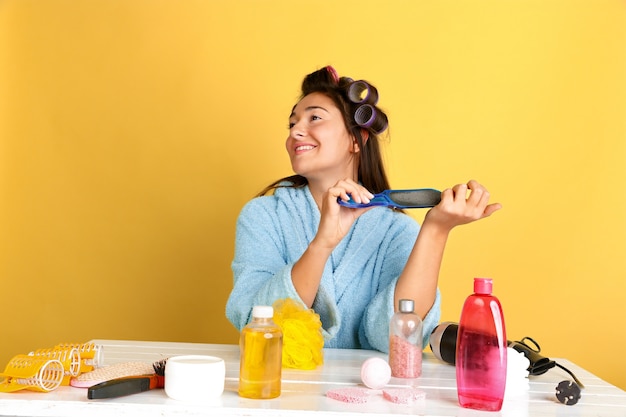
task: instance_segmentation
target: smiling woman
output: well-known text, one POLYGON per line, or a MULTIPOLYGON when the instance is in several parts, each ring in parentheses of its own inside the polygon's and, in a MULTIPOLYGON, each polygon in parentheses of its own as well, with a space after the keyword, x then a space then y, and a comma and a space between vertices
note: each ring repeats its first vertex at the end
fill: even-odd
POLYGON ((227 317, 239 330, 245 326, 255 305, 270 305, 280 299, 291 298, 313 309, 320 317, 326 347, 365 348, 389 351, 388 326, 400 298, 415 300, 416 312, 424 319, 425 339, 440 319, 440 300, 437 284, 443 251, 449 232, 456 226, 487 217, 500 208, 500 204, 489 204, 489 193, 474 180, 443 191, 441 203, 430 210, 421 229, 410 216, 387 207, 365 208, 348 208, 339 204, 338 199, 367 203, 377 193, 389 188, 377 137, 387 126, 387 116, 377 107, 378 91, 367 82, 339 76, 331 66, 308 74, 303 81, 301 98, 290 114, 286 148, 295 175, 276 181, 244 207, 238 219, 235 256, 233 263, 234 286, 227 304, 227 317))
MULTIPOLYGON (((322 181, 330 181, 334 178, 348 178, 358 182, 358 171, 359 161, 356 155, 360 155, 359 148, 355 136, 351 135, 346 127, 343 116, 331 98, 321 93, 316 92, 306 96, 296 105, 290 119, 290 133, 286 142, 286 148, 290 158, 292 167, 295 173, 311 180, 316 178, 322 181)), ((323 188, 330 188, 333 184, 324 183, 323 188)))

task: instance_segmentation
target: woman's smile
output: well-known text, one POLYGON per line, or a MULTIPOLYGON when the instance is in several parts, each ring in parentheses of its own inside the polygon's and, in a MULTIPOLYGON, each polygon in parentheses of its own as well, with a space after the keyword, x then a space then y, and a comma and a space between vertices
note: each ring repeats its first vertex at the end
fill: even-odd
POLYGON ((305 153, 316 148, 316 146, 307 144, 300 144, 302 145, 298 145, 295 147, 295 151, 296 155, 300 154, 305 153))

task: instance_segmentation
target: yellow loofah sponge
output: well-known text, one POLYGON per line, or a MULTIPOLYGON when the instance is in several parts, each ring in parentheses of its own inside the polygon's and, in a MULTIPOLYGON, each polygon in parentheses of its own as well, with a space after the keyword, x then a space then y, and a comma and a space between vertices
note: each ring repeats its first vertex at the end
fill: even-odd
POLYGON ((293 368, 307 370, 315 369, 319 365, 323 364, 323 348, 324 342, 321 330, 321 322, 319 316, 311 309, 305 308, 302 304, 287 297, 287 299, 278 300, 273 304, 274 312, 273 320, 281 328, 283 335, 283 346, 282 365, 286 368, 293 368))

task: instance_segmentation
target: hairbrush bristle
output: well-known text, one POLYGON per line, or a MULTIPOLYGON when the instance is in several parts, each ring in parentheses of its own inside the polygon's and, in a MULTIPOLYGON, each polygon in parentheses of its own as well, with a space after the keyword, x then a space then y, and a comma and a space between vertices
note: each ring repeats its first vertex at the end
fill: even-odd
POLYGON ((167 364, 167 358, 166 358, 153 363, 153 368, 156 375, 160 376, 164 376, 165 372, 166 362, 167 364))
POLYGON ((402 206, 415 207, 431 207, 437 205, 441 199, 441 191, 430 189, 420 189, 418 190, 390 190, 389 197, 393 202, 402 206))

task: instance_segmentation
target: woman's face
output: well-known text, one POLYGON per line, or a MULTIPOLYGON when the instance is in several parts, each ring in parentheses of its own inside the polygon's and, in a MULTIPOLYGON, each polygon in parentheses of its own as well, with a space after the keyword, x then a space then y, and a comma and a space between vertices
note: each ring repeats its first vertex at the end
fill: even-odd
POLYGON ((347 131, 342 114, 333 101, 327 96, 321 93, 311 93, 296 104, 289 119, 289 135, 286 141, 286 148, 289 155, 294 172, 305 177, 310 181, 315 180, 327 180, 334 181, 347 178, 355 179, 356 173, 355 165, 356 161, 355 154, 356 146, 353 140, 353 136, 347 131))

